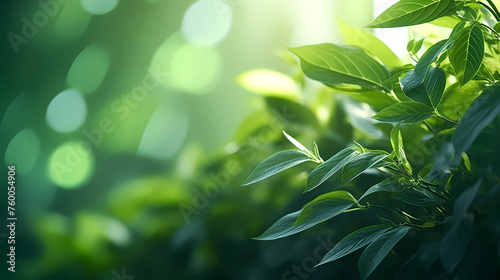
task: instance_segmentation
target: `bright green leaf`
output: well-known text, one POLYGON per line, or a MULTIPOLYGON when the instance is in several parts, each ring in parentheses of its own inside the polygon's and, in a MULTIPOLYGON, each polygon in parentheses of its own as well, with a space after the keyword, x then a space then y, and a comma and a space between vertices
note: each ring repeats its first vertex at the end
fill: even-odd
POLYGON ((347 255, 371 243, 371 242, 379 237, 389 229, 386 225, 375 225, 373 226, 369 226, 358 230, 351 233, 345 237, 330 250, 323 258, 317 266, 321 265, 325 263, 334 261, 347 255))
POLYGON ((342 184, 349 182, 358 176, 363 172, 367 170, 376 166, 389 156, 383 153, 373 152, 366 152, 356 156, 351 162, 344 166, 342 173, 342 184))
POLYGON ((376 268, 394 246, 406 235, 410 228, 411 227, 401 226, 390 230, 385 232, 380 236, 368 245, 360 257, 358 263, 358 268, 360 273, 361 279, 365 280, 376 268))
POLYGON ((291 99, 292 100, 298 100, 298 96, 299 88, 293 79, 288 76, 270 69, 256 69, 241 74, 236 78, 236 82, 245 89, 265 96, 278 96, 291 99))
POLYGON ((288 134, 284 131, 283 132, 283 133, 288 140, 296 147, 300 150, 307 154, 311 156, 313 156, 313 153, 298 141, 294 138, 288 134))
POLYGON ((384 122, 394 122, 413 123, 420 122, 429 118, 433 116, 433 109, 427 105, 418 102, 410 101, 406 101, 394 104, 385 108, 371 118, 384 122))
POLYGON ((481 30, 478 26, 474 25, 469 28, 462 30, 458 36, 452 48, 450 49, 449 54, 450 61, 461 84, 464 85, 474 77, 479 70, 484 56, 484 38, 481 30))
POLYGON ((477 137, 481 132, 500 112, 500 86, 496 85, 485 90, 483 92, 471 105, 462 118, 457 126, 452 138, 452 143, 455 149, 455 164, 458 164, 462 153, 467 151, 477 137))
POLYGON ((320 165, 313 170, 309 175, 307 181, 307 185, 304 192, 307 192, 315 188, 333 175, 339 170, 354 159, 359 153, 355 148, 350 147, 342 150, 320 165))
POLYGON ((422 56, 418 62, 415 67, 415 74, 418 79, 420 84, 424 79, 431 66, 438 58, 442 53, 451 48, 454 43, 454 40, 449 39, 440 41, 429 48, 422 56))
POLYGON ((346 24, 339 20, 337 20, 338 27, 345 41, 348 45, 355 46, 359 47, 367 51, 376 57, 380 59, 387 67, 392 68, 399 67, 403 65, 400 60, 389 47, 374 35, 368 31, 359 29, 346 24))
POLYGON ((367 27, 376 28, 398 27, 415 25, 429 22, 449 13, 454 8, 455 2, 454 0, 401 0, 393 5, 383 12, 377 18, 367 25, 367 27))
POLYGON ((301 151, 295 150, 284 150, 286 151, 281 151, 274 154, 264 160, 256 166, 243 185, 249 185, 267 178, 280 172, 304 162, 312 160, 307 155, 301 151))
POLYGON ((412 174, 412 168, 406 157, 406 156, 404 148, 402 136, 399 123, 393 128, 391 132, 390 137, 391 144, 395 155, 398 160, 409 174, 412 174))
POLYGON ((358 47, 342 47, 332 44, 319 44, 293 48, 289 49, 301 59, 301 66, 305 74, 312 79, 316 80, 328 85, 347 84, 353 84, 361 86, 375 86, 379 85, 390 76, 389 71, 382 65, 358 47))
POLYGON ((295 223, 295 225, 308 224, 317 224, 323 221, 339 215, 352 206, 358 202, 349 192, 342 190, 338 190, 321 195, 316 198, 312 201, 306 204, 303 208, 301 213, 295 223))

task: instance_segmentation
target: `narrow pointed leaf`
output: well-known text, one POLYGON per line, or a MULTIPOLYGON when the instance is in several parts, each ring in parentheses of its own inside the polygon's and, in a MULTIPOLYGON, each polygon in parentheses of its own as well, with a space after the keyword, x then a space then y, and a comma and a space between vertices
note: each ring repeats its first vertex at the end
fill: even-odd
POLYGON ((474 217, 471 213, 467 213, 460 216, 454 217, 454 220, 450 220, 454 223, 450 230, 448 231, 441 242, 439 254, 441 262, 443 266, 449 273, 452 272, 461 261, 464 255, 470 238, 472 234, 473 225, 474 221, 474 217))
POLYGON ((454 0, 401 0, 393 5, 383 12, 377 18, 367 25, 367 27, 376 28, 398 27, 415 25, 429 22, 449 13, 454 8, 455 2, 454 0))
POLYGON ((449 54, 450 61, 461 84, 463 85, 472 79, 480 69, 484 55, 484 37, 480 27, 473 25, 472 27, 464 29, 457 37, 454 46, 450 49, 449 54))
POLYGON ((296 225, 294 224, 297 219, 303 210, 299 210, 299 211, 288 214, 278 220, 261 235, 253 239, 258 240, 273 240, 281 238, 295 234, 310 228, 316 224, 311 223, 296 225))
POLYGON ((424 189, 420 190, 414 189, 413 187, 402 192, 394 198, 410 205, 423 207, 424 206, 431 206, 439 204, 444 202, 444 199, 436 195, 431 192, 424 189))
POLYGON ((405 190, 405 186, 403 184, 399 183, 399 179, 403 177, 401 176, 395 176, 388 178, 381 182, 371 187, 360 197, 358 201, 360 201, 369 195, 374 193, 381 192, 388 192, 397 193, 401 192, 405 190))
POLYGON ((312 155, 312 152, 303 145, 301 143, 291 136, 284 131, 283 132, 283 133, 288 140, 296 147, 300 150, 308 154, 312 155))
POLYGON ((475 99, 460 121, 452 137, 452 143, 455 149, 455 165, 459 163, 462 153, 467 151, 474 141, 482 131, 500 112, 500 86, 496 85, 483 91, 481 95, 475 99))
POLYGON ((354 159, 359 153, 355 148, 350 147, 342 150, 320 165, 313 170, 309 175, 307 180, 307 184, 306 188, 304 192, 307 192, 315 188, 332 176, 339 170, 354 159))
POLYGON ((340 190, 327 193, 319 196, 315 199, 304 206, 302 212, 294 224, 297 225, 317 224, 323 221, 339 215, 352 206, 357 203, 357 200, 347 191, 340 190))
POLYGON ((455 40, 451 39, 450 39, 440 41, 429 48, 422 56, 418 62, 415 67, 415 73, 417 77, 419 77, 420 81, 423 82, 423 80, 431 66, 438 58, 441 54, 453 46, 455 40))
POLYGON ((433 109, 427 105, 418 102, 410 101, 405 101, 398 103, 394 104, 385 108, 371 118, 384 122, 394 122, 413 123, 420 122, 429 118, 433 116, 433 109))
POLYGON ((358 176, 363 172, 371 168, 374 168, 375 166, 380 167, 379 165, 384 159, 388 157, 388 155, 379 153, 371 152, 365 152, 365 153, 357 155, 352 161, 343 168, 342 177, 342 184, 349 182, 358 176))
POLYGON ((289 50, 300 58, 302 70, 310 78, 321 82, 328 85, 349 84, 353 84, 361 86, 374 86, 379 85, 384 81, 390 77, 389 71, 383 66, 361 49, 357 47, 342 47, 332 44, 319 44, 292 48, 289 50))
POLYGON ((323 258, 317 266, 321 265, 325 263, 334 261, 347 255, 369 244, 374 240, 389 229, 386 225, 376 225, 374 226, 369 226, 358 230, 351 233, 345 237, 330 250, 323 258))
POLYGON ((376 268, 394 246, 406 235, 410 228, 411 227, 401 226, 390 230, 385 232, 375 240, 369 244, 360 257, 358 264, 358 268, 360 273, 361 279, 367 279, 368 277, 376 268))
POLYGON ((274 154, 264 160, 256 166, 243 185, 249 185, 267 178, 280 172, 304 162, 312 160, 304 152, 296 150, 284 150, 286 151, 281 151, 274 154))

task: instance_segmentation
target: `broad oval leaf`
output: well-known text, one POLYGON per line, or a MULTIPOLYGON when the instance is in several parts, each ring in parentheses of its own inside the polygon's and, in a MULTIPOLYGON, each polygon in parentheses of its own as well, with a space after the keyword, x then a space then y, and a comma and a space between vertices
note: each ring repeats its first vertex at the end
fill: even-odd
POLYGON ((401 0, 393 5, 383 12, 377 18, 367 25, 367 27, 376 28, 399 27, 415 25, 432 21, 448 13, 455 7, 455 0, 401 0))
POLYGON ((373 226, 369 226, 358 230, 351 233, 345 237, 330 250, 316 266, 318 266, 328 262, 331 262, 343 257, 369 244, 389 229, 386 225, 375 225, 373 226))
POLYGON ((309 156, 304 153, 304 152, 296 150, 286 150, 275 153, 258 164, 249 176, 243 185, 243 186, 251 184, 260 181, 280 172, 304 162, 311 160, 309 156))
POLYGON ((403 64, 396 54, 384 43, 378 38, 370 32, 351 26, 337 19, 337 24, 346 44, 359 47, 367 51, 379 59, 383 64, 392 69, 393 68, 402 66, 403 64))
POLYGON ((349 147, 342 150, 320 165, 313 170, 309 175, 307 181, 307 185, 304 192, 307 192, 315 188, 325 181, 333 175, 339 170, 354 159, 359 153, 354 147, 349 147))
POLYGON ((411 227, 401 226, 390 230, 385 232, 375 240, 371 242, 361 255, 359 259, 358 265, 358 269, 360 273, 361 279, 366 279, 375 269, 385 257, 394 246, 406 235, 410 228, 411 227))
POLYGON ((342 184, 347 183, 351 181, 365 171, 376 166, 389 156, 383 153, 373 152, 366 152, 356 156, 352 161, 343 168, 342 177, 342 184))
POLYGON ((332 44, 320 44, 291 48, 290 51, 299 57, 301 61, 301 67, 305 74, 312 79, 316 80, 328 85, 349 84, 353 84, 361 86, 377 86, 390 77, 389 71, 382 65, 358 47, 342 47, 332 44))
POLYGON ((358 201, 360 201, 369 195, 374 193, 381 192, 388 192, 397 193, 401 192, 405 190, 405 186, 399 182, 399 178, 400 179, 404 177, 400 175, 398 175, 386 179, 379 183, 371 187, 360 197, 358 201))
POLYGON ((295 225, 308 224, 317 224, 325 220, 329 219, 338 215, 342 213, 353 205, 357 203, 357 201, 349 192, 342 190, 338 190, 321 195, 316 198, 304 206, 301 213, 295 223, 295 225))
POLYGON ((310 228, 315 225, 311 223, 305 224, 295 225, 295 222, 301 213, 303 211, 301 210, 288 214, 278 220, 261 235, 252 239, 259 240, 273 240, 281 238, 292 235, 310 228))
POLYGON ((453 67, 459 81, 463 85, 472 79, 480 69, 484 55, 484 37, 482 31, 477 25, 474 25, 469 28, 464 29, 457 37, 455 42, 449 53, 450 62, 453 67))
POLYGON ((400 82, 402 90, 407 97, 414 101, 420 102, 436 109, 442 98, 446 85, 446 74, 441 68, 435 67, 430 67, 428 70, 426 75, 423 80, 412 70, 403 77, 400 82))
POLYGON ((452 136, 452 143, 455 149, 455 154, 454 165, 458 164, 461 158, 461 154, 467 150, 481 132, 500 112, 500 86, 496 85, 483 91, 481 95, 475 99, 458 124, 454 133, 452 136))
POLYGON ((420 122, 429 118, 433 116, 434 110, 429 106, 422 103, 411 101, 405 101, 398 103, 394 104, 385 108, 371 118, 384 122, 394 122, 413 123, 420 122))

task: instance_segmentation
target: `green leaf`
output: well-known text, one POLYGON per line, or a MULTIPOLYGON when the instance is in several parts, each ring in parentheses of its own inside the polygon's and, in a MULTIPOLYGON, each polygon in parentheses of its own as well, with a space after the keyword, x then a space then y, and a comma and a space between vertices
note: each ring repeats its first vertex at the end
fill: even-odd
POLYGON ((294 138, 288 134, 284 131, 283 132, 283 133, 288 140, 296 147, 300 150, 312 157, 314 157, 313 153, 298 141, 294 138))
POLYGON ((344 184, 349 182, 358 176, 363 172, 367 170, 376 166, 389 156, 386 154, 375 152, 366 152, 356 156, 351 162, 344 166, 342 174, 342 183, 344 184))
POLYGON ((411 227, 401 226, 390 230, 385 232, 375 240, 369 244, 360 257, 358 263, 358 267, 360 274, 362 280, 367 279, 368 277, 376 268, 394 246, 406 235, 410 228, 411 227))
POLYGON ((461 31, 456 40, 453 47, 450 49, 449 54, 450 61, 461 84, 464 85, 474 77, 479 70, 484 56, 484 38, 481 30, 478 26, 474 25, 461 31))
POLYGON ((323 221, 339 215, 352 206, 358 202, 349 192, 342 190, 338 190, 321 195, 316 198, 304 206, 301 213, 296 221, 294 225, 309 224, 317 224, 323 221))
POLYGON ((368 27, 377 28, 398 27, 415 25, 429 22, 449 13, 454 8, 455 2, 454 0, 401 0, 387 9, 374 20, 366 26, 368 27))
POLYGON ((364 198, 371 194, 379 192, 387 192, 398 193, 404 190, 405 190, 405 186, 398 181, 404 176, 398 175, 386 179, 379 183, 371 187, 362 195, 358 201, 360 201, 364 198))
POLYGON ((339 170, 354 159, 359 153, 355 148, 349 147, 342 150, 320 165, 313 170, 309 175, 307 181, 307 185, 304 192, 307 192, 315 188, 333 175, 339 170))
POLYGON ((425 189, 419 190, 414 188, 410 188, 402 192, 394 198, 410 205, 423 207, 424 206, 431 206, 439 204, 445 201, 440 197, 425 189))
POLYGON ((474 198, 482 183, 482 179, 477 182, 471 187, 464 191, 460 195, 456 200, 453 207, 453 215, 457 217, 460 217, 464 215, 467 211, 471 205, 474 198))
POLYGON ((458 217, 454 217, 454 220, 450 220, 454 223, 451 229, 447 232, 442 241, 440 246, 440 250, 439 254, 441 262, 443 266, 450 274, 461 261, 466 250, 469 240, 472 235, 472 231, 474 219, 474 215, 468 213, 458 217))
POLYGON ((446 75, 444 71, 437 67, 430 67, 426 75, 423 80, 412 70, 403 77, 400 82, 402 90, 407 97, 414 101, 421 102, 436 109, 442 98, 446 85, 446 75))
POLYGON ((382 65, 358 47, 342 47, 332 44, 319 44, 293 48, 289 50, 300 58, 302 69, 306 75, 312 79, 316 80, 328 85, 347 84, 353 84, 361 86, 378 86, 390 76, 389 71, 382 65))
POLYGON ((442 53, 451 48, 455 40, 449 39, 440 41, 429 48, 422 56, 418 62, 415 67, 415 75, 419 78, 419 82, 423 82, 424 79, 431 66, 438 58, 442 53))
POLYGON ((310 228, 316 224, 311 223, 296 225, 295 226, 295 222, 303 210, 299 210, 299 211, 288 214, 278 220, 261 235, 252 239, 259 240, 273 240, 281 238, 295 234, 310 228))
POLYGON ((249 185, 267 178, 280 172, 304 162, 311 160, 308 155, 301 151, 295 150, 284 150, 286 151, 281 151, 274 154, 264 160, 256 166, 243 185, 249 185))
POLYGON ((347 45, 360 47, 381 60, 387 67, 392 68, 399 67, 403 65, 399 58, 394 53, 389 47, 373 34, 365 30, 359 29, 344 23, 337 19, 337 23, 340 31, 347 45))
POLYGON ((433 116, 433 109, 427 105, 418 102, 410 101, 405 101, 398 103, 394 104, 385 108, 371 118, 384 122, 394 122, 413 123, 420 122, 429 118, 433 116))
POLYGON ((390 228, 384 225, 375 225, 373 226, 369 226, 358 230, 351 233, 345 237, 330 250, 316 266, 331 262, 343 257, 369 244, 378 238, 390 228))
POLYGON ((412 168, 408 160, 407 160, 404 148, 402 136, 400 129, 400 124, 398 123, 393 129, 391 132, 390 137, 391 144, 395 155, 398 160, 405 169, 409 174, 412 174, 412 168))
POLYGON ((467 151, 477 137, 481 132, 500 112, 500 86, 498 85, 485 89, 480 96, 476 98, 464 115, 457 126, 452 138, 452 143, 455 149, 455 157, 454 161, 456 166, 459 163, 462 153, 467 151))

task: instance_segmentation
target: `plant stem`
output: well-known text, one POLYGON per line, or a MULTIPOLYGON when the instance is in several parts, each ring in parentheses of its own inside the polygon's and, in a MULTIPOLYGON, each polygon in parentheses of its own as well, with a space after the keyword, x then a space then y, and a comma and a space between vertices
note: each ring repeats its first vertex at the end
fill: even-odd
MULTIPOLYGON (((495 10, 490 7, 484 3, 482 2, 477 2, 480 4, 484 7, 494 16, 497 21, 500 21, 500 17, 498 15, 495 11, 495 10)), ((489 0, 488 0, 488 4, 489 3, 491 4, 489 0)))
POLYGON ((490 30, 496 37, 500 39, 500 34, 493 29, 487 25, 482 23, 480 23, 480 24, 490 30))
POLYGON ((437 115, 437 116, 446 121, 455 125, 458 125, 458 123, 454 121, 449 119, 443 115, 436 109, 435 112, 437 115))
POLYGON ((424 125, 435 135, 437 134, 433 128, 429 125, 427 121, 423 121, 424 125))

